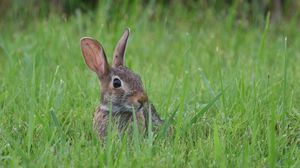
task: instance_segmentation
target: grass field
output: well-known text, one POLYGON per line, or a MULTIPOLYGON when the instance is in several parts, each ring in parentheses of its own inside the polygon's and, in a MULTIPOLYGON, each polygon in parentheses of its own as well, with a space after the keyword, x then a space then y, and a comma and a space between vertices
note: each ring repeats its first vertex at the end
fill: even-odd
POLYGON ((266 18, 263 23, 250 23, 246 21, 233 21, 232 16, 222 17, 216 16, 209 10, 202 14, 178 8, 173 11, 158 10, 163 17, 149 17, 150 10, 145 10, 146 15, 135 13, 124 18, 112 16, 113 20, 107 20, 108 16, 100 10, 94 14, 83 15, 78 13, 66 21, 53 14, 49 19, 34 20, 25 26, 11 20, 1 26, 0 37, 0 167, 97 167, 191 167, 300 167, 300 47, 299 23, 292 19, 277 25, 270 24, 266 18), (79 43, 81 37, 90 36, 99 40, 103 45, 110 62, 114 48, 125 27, 130 27, 131 31, 126 56, 126 64, 141 76, 149 96, 162 118, 167 119, 174 114, 173 126, 174 130, 173 136, 148 136, 144 138, 137 136, 131 141, 125 137, 121 139, 112 134, 106 143, 100 143, 92 129, 92 115, 99 102, 99 86, 97 76, 86 67, 81 54, 79 43))

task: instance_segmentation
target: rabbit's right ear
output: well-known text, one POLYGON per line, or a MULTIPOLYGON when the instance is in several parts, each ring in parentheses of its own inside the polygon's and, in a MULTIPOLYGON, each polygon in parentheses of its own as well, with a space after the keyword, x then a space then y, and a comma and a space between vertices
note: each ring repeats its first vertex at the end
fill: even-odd
POLYGON ((118 42, 116 47, 114 51, 113 61, 112 66, 115 67, 122 66, 124 65, 124 61, 125 53, 127 42, 129 36, 129 32, 130 32, 129 28, 126 28, 122 36, 118 42))
POLYGON ((103 48, 99 42, 93 39, 88 37, 85 37, 80 40, 80 41, 82 53, 84 58, 85 62, 92 71, 96 72, 99 77, 101 77, 109 72, 109 65, 107 61, 105 53, 103 48))

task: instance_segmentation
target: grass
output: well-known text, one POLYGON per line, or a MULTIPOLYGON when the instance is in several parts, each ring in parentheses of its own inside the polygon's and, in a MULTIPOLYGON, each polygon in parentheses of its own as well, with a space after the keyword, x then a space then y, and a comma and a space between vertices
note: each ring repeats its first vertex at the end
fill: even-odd
POLYGON ((297 23, 293 21, 278 25, 273 25, 266 21, 265 25, 254 25, 244 21, 237 23, 233 21, 235 14, 233 10, 227 19, 214 15, 212 11, 208 10, 199 14, 194 11, 187 11, 178 7, 174 10, 179 12, 165 11, 161 9, 157 12, 164 17, 151 16, 151 5, 141 17, 137 12, 125 19, 106 20, 108 14, 101 8, 94 14, 83 15, 78 13, 66 21, 53 15, 48 19, 31 21, 27 26, 16 26, 12 20, 1 26, 0 42, 0 166, 7 167, 23 166, 28 167, 55 167, 59 166, 90 167, 171 167, 300 167, 300 58, 299 51, 300 39, 298 35, 297 23), (97 78, 84 64, 79 45, 79 39, 84 36, 91 36, 102 42, 110 62, 115 44, 126 26, 132 28, 127 50, 126 65, 141 75, 148 94, 162 118, 168 119, 173 115, 174 136, 159 136, 155 138, 155 134, 148 133, 149 137, 143 138, 136 132, 131 142, 127 136, 119 139, 115 132, 110 133, 107 141, 101 144, 92 130, 92 115, 99 102, 99 88, 97 78))

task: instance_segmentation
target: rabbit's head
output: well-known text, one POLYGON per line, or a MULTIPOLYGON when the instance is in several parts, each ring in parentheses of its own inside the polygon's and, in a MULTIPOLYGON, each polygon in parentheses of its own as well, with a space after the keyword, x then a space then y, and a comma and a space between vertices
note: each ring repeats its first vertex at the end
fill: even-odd
POLYGON ((87 37, 81 38, 81 48, 84 59, 89 68, 96 73, 100 81, 100 85, 102 106, 108 110, 112 110, 113 113, 127 112, 131 112, 140 110, 148 100, 147 96, 144 90, 142 82, 140 77, 129 69, 125 67, 124 62, 125 51, 129 34, 129 29, 127 28, 118 43, 114 51, 113 62, 111 66, 108 64, 106 56, 104 50, 102 46, 99 42, 94 39, 87 37))

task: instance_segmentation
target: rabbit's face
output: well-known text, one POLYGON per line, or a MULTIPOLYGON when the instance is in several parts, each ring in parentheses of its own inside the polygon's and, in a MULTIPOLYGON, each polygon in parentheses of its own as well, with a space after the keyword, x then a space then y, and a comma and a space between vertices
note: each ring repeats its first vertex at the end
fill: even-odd
POLYGON ((106 78, 100 78, 101 84, 101 92, 102 104, 107 107, 111 107, 114 113, 123 112, 128 112, 139 111, 148 100, 147 96, 143 88, 142 82, 139 76, 125 67, 121 66, 116 68, 111 68, 106 78))
POLYGON ((143 106, 148 100, 146 93, 144 91, 142 82, 139 76, 128 69, 124 65, 124 61, 125 51, 129 34, 129 29, 125 29, 125 30, 115 49, 114 53, 112 66, 109 65, 107 61, 106 55, 102 46, 97 40, 87 37, 81 39, 81 47, 83 56, 85 61, 89 68, 97 74, 100 80, 101 86, 101 93, 102 105, 109 110, 111 107, 113 112, 117 113, 120 112, 131 112, 140 110, 143 106))

